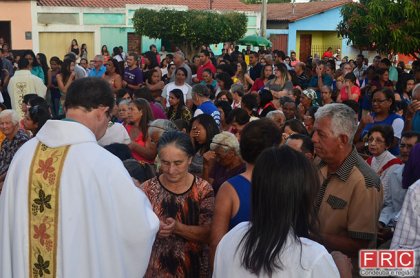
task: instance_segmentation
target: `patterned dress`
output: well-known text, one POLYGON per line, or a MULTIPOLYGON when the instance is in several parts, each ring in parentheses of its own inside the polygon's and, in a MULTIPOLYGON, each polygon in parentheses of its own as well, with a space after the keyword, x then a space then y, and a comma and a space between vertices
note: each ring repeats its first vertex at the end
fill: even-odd
POLYGON ((6 138, 2 143, 0 153, 0 175, 2 175, 6 173, 13 158, 13 157, 18 150, 25 142, 29 140, 29 136, 21 129, 20 128, 12 140, 10 140, 6 138))
MULTIPOLYGON (((191 186, 186 192, 179 194, 174 193, 165 188, 160 182, 158 176, 142 183, 141 188, 145 193, 151 202, 154 211, 161 221, 171 217, 184 224, 189 225, 209 225, 212 219, 214 208, 214 194, 211 185, 206 181, 196 176, 191 186)), ((208 254, 208 250, 207 245, 198 242, 190 241, 180 236, 174 234, 167 237, 161 237, 157 236, 153 246, 152 252, 147 271, 145 277, 209 277, 208 254)))

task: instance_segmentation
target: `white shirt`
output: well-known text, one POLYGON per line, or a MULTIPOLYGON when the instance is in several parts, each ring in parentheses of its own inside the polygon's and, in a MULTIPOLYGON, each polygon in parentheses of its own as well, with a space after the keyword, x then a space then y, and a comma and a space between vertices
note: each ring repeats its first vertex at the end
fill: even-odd
POLYGON ((186 101, 190 99, 192 99, 192 95, 191 90, 192 92, 192 87, 186 83, 183 84, 185 85, 179 86, 174 83, 176 82, 170 82, 163 88, 161 96, 166 99, 166 107, 170 108, 169 99, 169 93, 174 89, 179 89, 183 92, 184 100, 184 104, 186 104, 186 101))
POLYGON ((15 155, 8 171, 0 201, 0 277, 30 277, 29 256, 29 218, 28 197, 29 173, 33 156, 39 141, 52 148, 67 145, 71 145, 66 156, 61 174, 59 193, 59 207, 58 216, 56 277, 99 277, 103 278, 128 277, 142 277, 146 270, 155 236, 159 226, 159 221, 152 209, 150 202, 143 192, 137 188, 120 160, 97 144, 95 136, 90 129, 76 122, 48 120, 35 137, 23 145, 15 155))
MULTIPOLYGON (((302 250, 298 242, 294 241, 290 233, 280 257, 281 262, 284 268, 274 273, 272 277, 295 277, 299 278, 304 277, 340 277, 339 272, 331 256, 323 246, 313 241, 306 238, 300 238, 302 245, 302 250)), ((214 278, 223 277, 236 277, 240 278, 253 277, 258 277, 243 267, 241 262, 242 252, 242 246, 238 249, 239 244, 249 227, 249 222, 242 222, 236 226, 224 236, 217 247, 213 276, 214 278)), ((262 277, 267 277, 267 275, 259 275, 262 277)))

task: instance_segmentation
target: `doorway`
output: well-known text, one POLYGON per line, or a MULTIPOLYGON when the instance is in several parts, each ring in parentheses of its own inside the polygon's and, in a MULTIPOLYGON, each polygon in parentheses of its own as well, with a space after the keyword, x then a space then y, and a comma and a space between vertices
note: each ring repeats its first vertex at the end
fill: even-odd
POLYGON ((9 49, 12 49, 11 32, 11 21, 0 21, 0 38, 3 38, 5 43, 6 43, 9 45, 9 49))
POLYGON ((300 35, 300 45, 299 56, 299 60, 306 63, 306 62, 311 54, 312 36, 311 34, 304 34, 300 35))

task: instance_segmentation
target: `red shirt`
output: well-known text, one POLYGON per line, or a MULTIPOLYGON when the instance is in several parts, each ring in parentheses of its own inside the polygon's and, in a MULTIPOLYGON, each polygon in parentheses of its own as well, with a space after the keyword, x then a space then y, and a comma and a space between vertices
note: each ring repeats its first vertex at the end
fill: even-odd
POLYGON ((216 71, 216 68, 210 60, 207 63, 200 66, 197 71, 197 77, 199 81, 203 81, 202 74, 205 69, 209 69, 214 75, 216 71))

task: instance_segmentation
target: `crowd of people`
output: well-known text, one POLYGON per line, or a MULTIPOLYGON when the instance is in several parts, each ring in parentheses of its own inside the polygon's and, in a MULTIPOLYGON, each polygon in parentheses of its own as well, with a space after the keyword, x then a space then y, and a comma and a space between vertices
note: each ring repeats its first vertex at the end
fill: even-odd
POLYGON ((106 46, 89 63, 86 45, 73 40, 65 57, 48 57, 28 51, 17 60, 3 51, 0 67, 2 100, 0 118, 0 276, 13 277, 31 271, 40 277, 52 271, 64 276, 87 277, 237 277, 259 276, 322 277, 350 277, 358 273, 358 256, 361 249, 414 249, 417 256, 416 276, 419 276, 420 248, 418 202, 420 198, 420 64, 415 60, 409 72, 401 62, 396 68, 387 57, 375 56, 372 63, 360 53, 355 60, 340 59, 329 50, 321 56, 299 62, 293 50, 288 57, 282 50, 225 48, 217 58, 206 45, 190 61, 181 50, 170 53, 153 45, 144 54, 125 53, 121 47, 114 47, 111 55, 106 46), (82 247, 76 253, 72 247, 76 237, 82 247))

